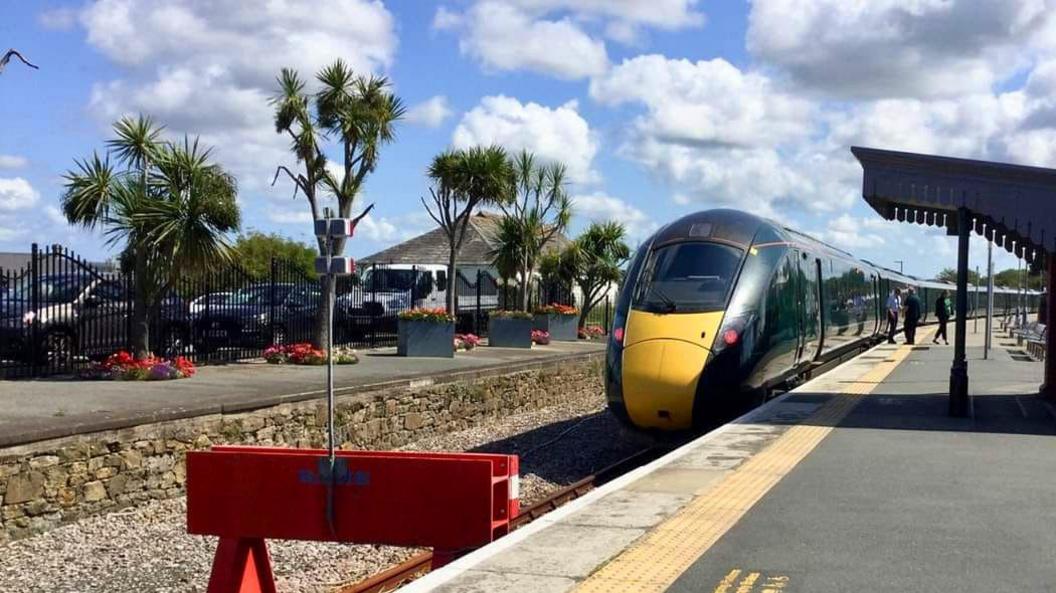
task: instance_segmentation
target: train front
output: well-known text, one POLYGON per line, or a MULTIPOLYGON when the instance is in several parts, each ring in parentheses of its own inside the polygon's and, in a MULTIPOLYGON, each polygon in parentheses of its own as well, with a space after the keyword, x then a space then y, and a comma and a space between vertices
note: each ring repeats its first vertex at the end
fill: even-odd
POLYGON ((716 403, 711 388, 736 375, 744 329, 739 318, 727 318, 726 307, 759 222, 756 217, 732 210, 712 210, 688 216, 665 227, 641 247, 633 259, 618 299, 607 353, 606 390, 610 409, 621 419, 641 429, 682 430, 701 424, 702 407, 716 403))

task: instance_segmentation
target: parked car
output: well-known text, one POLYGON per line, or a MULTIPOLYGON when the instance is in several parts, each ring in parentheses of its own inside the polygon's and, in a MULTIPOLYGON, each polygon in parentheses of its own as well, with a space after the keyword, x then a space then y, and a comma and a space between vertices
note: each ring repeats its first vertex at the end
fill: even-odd
POLYGON ((226 304, 235 293, 228 291, 222 292, 215 292, 204 294, 193 299, 188 304, 189 314, 193 317, 197 316, 203 313, 208 309, 226 304))
MULTIPOLYGON (((117 277, 85 274, 43 275, 37 285, 38 307, 33 306, 33 286, 28 283, 11 292, 0 305, 0 357, 26 359, 36 355, 40 360, 60 364, 79 358, 100 358, 129 347, 131 303, 124 280, 117 277), (36 331, 36 344, 32 339, 36 331)), ((179 350, 189 335, 188 317, 182 302, 176 295, 167 295, 160 303, 151 321, 151 327, 157 352, 168 355, 179 350)))
POLYGON ((290 283, 262 283, 248 286, 235 292, 221 304, 199 312, 193 322, 196 351, 211 352, 222 348, 267 346, 272 343, 288 343, 308 340, 311 335, 316 311, 321 301, 321 292, 316 285, 300 286, 290 283))

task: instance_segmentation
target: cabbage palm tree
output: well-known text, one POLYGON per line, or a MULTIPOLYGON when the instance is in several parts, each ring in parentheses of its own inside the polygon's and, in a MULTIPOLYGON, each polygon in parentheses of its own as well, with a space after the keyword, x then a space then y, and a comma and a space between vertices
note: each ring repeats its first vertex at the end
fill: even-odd
POLYGON ((615 222, 593 223, 562 252, 560 258, 570 271, 571 278, 579 288, 583 297, 578 325, 582 328, 590 311, 599 304, 612 285, 619 283, 622 277, 622 268, 630 256, 630 248, 625 241, 626 231, 624 226, 616 221, 615 222))
POLYGON ((431 204, 422 197, 422 202, 429 214, 445 233, 450 248, 447 267, 448 287, 446 302, 447 311, 453 315, 456 311, 456 260, 465 238, 470 218, 474 210, 485 204, 501 205, 507 202, 511 196, 513 178, 512 169, 503 148, 495 146, 485 148, 473 147, 468 149, 444 151, 434 158, 427 172, 434 186, 430 188, 431 204))
MULTIPOLYGON (((275 108, 276 132, 290 136, 292 149, 303 172, 295 173, 285 166, 277 167, 275 181, 282 172, 295 183, 294 195, 303 193, 309 205, 313 219, 321 219, 320 198, 327 194, 336 200, 339 218, 350 218, 366 177, 377 168, 381 147, 395 139, 395 124, 405 114, 405 107, 400 99, 390 92, 390 83, 385 77, 355 76, 348 64, 339 59, 316 74, 319 90, 311 95, 295 70, 283 69, 279 77, 279 93, 270 101, 275 108), (337 174, 328 168, 323 144, 329 139, 336 142, 340 156, 335 162, 340 168, 337 174)), ((313 339, 316 347, 327 344, 329 299, 324 299, 323 306, 318 308, 313 339)), ((345 239, 333 242, 332 253, 336 256, 344 253, 345 239)), ((330 291, 331 276, 324 276, 321 281, 325 295, 330 291)), ((373 209, 371 204, 355 218, 357 222, 373 209)), ((320 255, 325 255, 326 243, 321 238, 318 242, 320 255)))
POLYGON ((161 140, 162 129, 145 116, 134 119, 125 117, 114 125, 115 138, 108 142, 109 152, 104 158, 95 153, 90 159, 76 161, 76 169, 66 173, 62 201, 64 215, 70 223, 91 229, 102 228, 110 245, 121 246, 126 269, 133 277, 131 344, 135 355, 141 359, 150 353, 149 321, 162 296, 180 276, 206 272, 229 260, 231 252, 227 234, 238 229, 241 216, 236 202, 237 184, 233 177, 212 161, 210 151, 186 137, 180 145, 161 140), (124 169, 114 168, 111 156, 124 169))
POLYGON ((566 167, 559 163, 543 164, 536 161, 534 155, 523 150, 512 161, 514 186, 512 199, 500 206, 504 213, 504 221, 500 223, 497 241, 499 245, 493 254, 497 265, 511 266, 515 276, 520 283, 519 306, 522 310, 527 310, 533 274, 536 270, 539 259, 552 239, 567 228, 572 212, 572 204, 565 188, 566 167))

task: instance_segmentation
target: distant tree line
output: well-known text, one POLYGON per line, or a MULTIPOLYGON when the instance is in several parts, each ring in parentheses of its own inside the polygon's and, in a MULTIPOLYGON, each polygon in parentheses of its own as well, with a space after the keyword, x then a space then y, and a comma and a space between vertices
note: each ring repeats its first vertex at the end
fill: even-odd
MULTIPOLYGON (((1045 289, 1045 279, 1044 274, 1031 275, 1027 271, 1014 268, 1009 268, 994 274, 994 285, 1012 288, 1018 288, 1025 282, 1028 289, 1041 290, 1045 289)), ((936 278, 937 281, 944 282, 957 283, 957 271, 953 268, 944 268, 936 278)), ((973 270, 968 270, 968 283, 978 285, 986 285, 988 281, 986 276, 979 274, 973 270)))

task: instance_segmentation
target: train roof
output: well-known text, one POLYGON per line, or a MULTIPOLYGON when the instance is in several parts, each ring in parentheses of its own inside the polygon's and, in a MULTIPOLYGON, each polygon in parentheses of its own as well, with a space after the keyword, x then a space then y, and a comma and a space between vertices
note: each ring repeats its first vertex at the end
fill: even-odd
MULTIPOLYGON (((955 284, 918 278, 857 257, 850 253, 776 221, 740 210, 721 208, 700 211, 686 215, 664 226, 653 235, 653 245, 659 245, 692 239, 715 241, 730 244, 745 250, 754 242, 768 242, 765 236, 773 237, 773 241, 783 241, 802 247, 808 247, 817 252, 823 252, 839 258, 849 260, 874 269, 890 279, 917 286, 938 289, 955 289, 955 284)), ((1017 292, 1016 288, 1003 288, 995 286, 995 292, 1017 292)), ((1042 294, 1038 291, 1028 290, 1025 294, 1042 294)), ((969 283, 971 289, 976 287, 969 283)))

